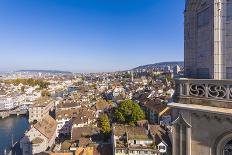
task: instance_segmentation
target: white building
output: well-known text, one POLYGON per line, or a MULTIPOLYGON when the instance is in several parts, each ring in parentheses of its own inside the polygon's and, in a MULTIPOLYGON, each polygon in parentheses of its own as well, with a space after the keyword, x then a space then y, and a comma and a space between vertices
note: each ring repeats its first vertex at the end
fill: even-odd
MULTIPOLYGON (((155 126, 151 126, 151 130, 149 125, 148 124, 148 128, 136 126, 116 125, 114 125, 113 128, 112 136, 113 150, 113 155, 159 155, 166 154, 168 151, 168 146, 164 141, 162 138, 166 133, 165 132, 161 133, 162 132, 158 130, 162 128, 158 128, 155 126)), ((170 147, 169 150, 171 150, 170 147)))
POLYGON ((20 141, 20 147, 22 151, 22 155, 31 155, 45 151, 46 151, 47 148, 53 146, 51 145, 55 143, 56 133, 57 124, 56 121, 49 115, 45 117, 40 121, 36 123, 37 124, 31 126, 30 130, 26 132, 24 136, 20 141))
POLYGON ((72 109, 68 110, 61 110, 56 112, 56 116, 57 128, 57 136, 59 136, 61 134, 66 135, 70 135, 71 131, 73 118, 76 117, 79 112, 79 110, 77 109, 72 109))
POLYGON ((35 120, 39 121, 43 119, 45 116, 49 115, 49 113, 54 107, 54 101, 53 101, 48 98, 41 98, 36 101, 35 102, 33 105, 29 106, 29 122, 33 122, 35 120))
POLYGON ((14 99, 15 98, 9 97, 1 97, 0 100, 0 110, 9 110, 15 108, 17 105, 14 99))

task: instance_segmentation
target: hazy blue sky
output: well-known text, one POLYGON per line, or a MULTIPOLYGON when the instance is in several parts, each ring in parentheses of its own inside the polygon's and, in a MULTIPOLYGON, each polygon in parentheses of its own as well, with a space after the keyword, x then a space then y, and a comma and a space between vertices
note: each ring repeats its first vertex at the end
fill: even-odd
POLYGON ((111 71, 129 69, 141 65, 164 61, 183 60, 183 20, 184 0, 0 0, 0 70, 37 69, 47 69, 66 70, 80 72, 111 71))

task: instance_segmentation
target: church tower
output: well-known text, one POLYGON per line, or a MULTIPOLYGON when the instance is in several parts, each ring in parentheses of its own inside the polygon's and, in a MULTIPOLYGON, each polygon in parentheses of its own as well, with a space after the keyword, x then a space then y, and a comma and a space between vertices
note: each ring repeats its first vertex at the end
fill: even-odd
POLYGON ((217 79, 232 79, 232 15, 232 0, 186 0, 185 17, 185 76, 191 78, 217 79))
POLYGON ((172 115, 173 121, 172 125, 173 129, 173 155, 232 155, 232 79, 232 52, 232 0, 186 0, 185 11, 185 37, 185 78, 176 80, 176 89, 174 102, 168 105, 172 108, 172 115))

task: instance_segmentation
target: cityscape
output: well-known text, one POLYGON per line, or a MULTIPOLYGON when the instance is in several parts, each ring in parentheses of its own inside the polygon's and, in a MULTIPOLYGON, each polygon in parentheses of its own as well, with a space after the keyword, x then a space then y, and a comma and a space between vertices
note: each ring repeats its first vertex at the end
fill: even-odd
POLYGON ((232 11, 232 0, 191 0, 179 1, 157 0, 153 2, 149 1, 111 0, 107 2, 97 1, 41 1, 42 3, 35 1, 12 0, 13 4, 8 1, 0 1, 0 31, 3 35, 0 39, 4 45, 0 45, 0 50, 3 57, 0 63, 0 155, 232 155, 232 11), (167 7, 171 12, 174 7, 179 14, 169 12, 153 14, 156 9, 163 9, 167 7), (174 33, 178 27, 177 37, 172 40, 177 42, 172 43, 167 38, 172 36, 169 29, 174 33), (159 29, 162 33, 151 34, 155 29, 159 29), (82 49, 82 53, 70 52, 82 49), (28 32, 21 36, 20 31, 28 32), (153 21, 162 18, 163 14, 163 21, 153 21), (173 22, 173 27, 166 23, 173 22), (184 44, 180 47, 173 44, 184 44), (182 49, 183 54, 176 52, 182 49), (150 42, 157 38, 156 43, 150 42), (156 44, 166 44, 160 47, 156 44), (6 25, 14 23, 20 25, 6 25), (118 53, 113 50, 120 49, 118 53), (130 32, 133 36, 127 36, 130 32), (47 50, 55 50, 49 53, 47 50), (166 53, 166 50, 174 50, 166 53), (128 54, 124 51, 129 49, 128 54), (81 27, 80 32, 77 27, 81 27), (177 38, 182 35, 182 39, 177 38), (12 59, 8 60, 9 55, 12 59), (51 26, 57 24, 57 27, 51 26))

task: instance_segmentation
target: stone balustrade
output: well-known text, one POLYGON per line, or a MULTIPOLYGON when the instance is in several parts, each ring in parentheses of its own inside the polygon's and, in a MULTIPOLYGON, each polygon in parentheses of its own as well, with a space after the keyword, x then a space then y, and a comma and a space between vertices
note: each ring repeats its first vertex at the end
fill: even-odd
POLYGON ((225 100, 232 101, 232 80, 223 80, 205 79, 180 79, 176 80, 176 96, 181 97, 190 97, 205 98, 210 99, 225 100))

